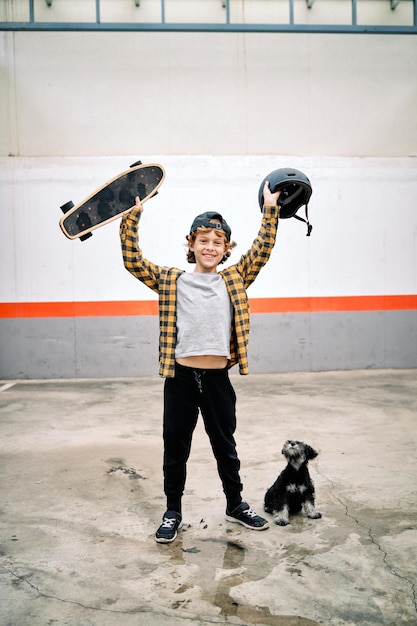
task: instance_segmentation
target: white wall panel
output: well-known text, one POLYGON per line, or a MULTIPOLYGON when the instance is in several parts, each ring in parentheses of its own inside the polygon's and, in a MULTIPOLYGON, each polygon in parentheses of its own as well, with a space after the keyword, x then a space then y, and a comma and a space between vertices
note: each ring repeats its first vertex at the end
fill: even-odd
MULTIPOLYGON (((258 190, 263 177, 277 167, 291 166, 305 171, 313 183, 313 192, 309 209, 314 232, 307 239, 305 225, 293 219, 281 220, 276 247, 270 261, 250 290, 251 297, 290 297, 401 294, 417 293, 417 213, 415 209, 417 194, 417 163, 415 159, 302 159, 267 156, 261 157, 168 157, 154 155, 143 161, 160 162, 166 169, 166 179, 157 196, 148 202, 141 223, 141 244, 147 257, 159 263, 193 269, 185 260, 185 236, 195 215, 211 209, 220 210, 232 227, 232 234, 238 245, 228 263, 234 262, 250 245, 259 227, 261 216, 257 201, 258 190)), ((67 240, 57 226, 62 213, 58 206, 71 199, 77 203, 106 180, 127 167, 136 156, 104 159, 1 159, 0 198, 1 301, 68 301, 152 299, 154 294, 130 276, 122 266, 118 234, 118 221, 97 230, 91 239, 84 242, 67 240)))

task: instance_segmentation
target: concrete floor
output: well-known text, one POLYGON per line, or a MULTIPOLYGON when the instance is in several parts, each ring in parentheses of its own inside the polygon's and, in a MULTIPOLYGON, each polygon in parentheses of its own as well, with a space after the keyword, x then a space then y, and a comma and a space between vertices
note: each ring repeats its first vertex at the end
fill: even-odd
POLYGON ((173 545, 157 545, 152 537, 163 513, 161 418, 163 381, 156 377, 138 379, 0 382, 1 485, 0 522, 0 623, 4 626, 64 625, 77 626, 185 626, 209 624, 303 626, 322 624, 333 626, 417 626, 417 521, 417 370, 395 370, 231 376, 238 395, 238 449, 242 464, 245 499, 261 514, 264 492, 285 465, 280 450, 286 438, 305 440, 321 453, 310 465, 322 519, 312 520, 297 515, 286 528, 272 524, 265 532, 254 532, 224 520, 224 499, 212 454, 200 420, 195 434, 184 501, 184 527, 173 545))

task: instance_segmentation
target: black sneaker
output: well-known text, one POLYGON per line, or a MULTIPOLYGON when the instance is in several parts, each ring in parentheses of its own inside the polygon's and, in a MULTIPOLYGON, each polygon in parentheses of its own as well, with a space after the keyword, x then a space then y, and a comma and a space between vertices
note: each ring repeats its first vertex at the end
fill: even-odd
POLYGON ((239 523, 247 528, 255 530, 263 530, 269 528, 269 524, 267 520, 256 514, 250 507, 248 503, 242 502, 239 506, 230 513, 226 509, 226 515, 225 517, 227 521, 239 523))
POLYGON ((172 542, 176 539, 177 535, 177 530, 181 527, 182 523, 182 518, 181 514, 175 511, 171 511, 167 510, 163 517, 162 523, 156 532, 155 537, 155 541, 159 543, 168 543, 172 542))

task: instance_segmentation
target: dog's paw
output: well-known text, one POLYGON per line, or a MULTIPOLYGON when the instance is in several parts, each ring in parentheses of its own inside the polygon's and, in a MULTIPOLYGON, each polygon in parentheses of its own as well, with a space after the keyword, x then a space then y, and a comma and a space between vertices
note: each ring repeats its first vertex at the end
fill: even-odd
POLYGON ((318 519, 322 517, 321 513, 317 511, 315 511, 315 512, 308 515, 309 518, 312 519, 318 519))
POLYGON ((274 520, 275 524, 281 526, 285 526, 289 524, 289 520, 282 518, 275 518, 274 520))

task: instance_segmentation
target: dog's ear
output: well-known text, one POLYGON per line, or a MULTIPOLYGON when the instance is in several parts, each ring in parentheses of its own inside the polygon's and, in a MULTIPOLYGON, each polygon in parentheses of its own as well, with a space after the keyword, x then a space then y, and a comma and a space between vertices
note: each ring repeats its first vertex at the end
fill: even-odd
POLYGON ((307 445, 305 447, 305 451, 307 460, 311 460, 317 457, 318 456, 318 452, 315 451, 311 446, 307 445))

